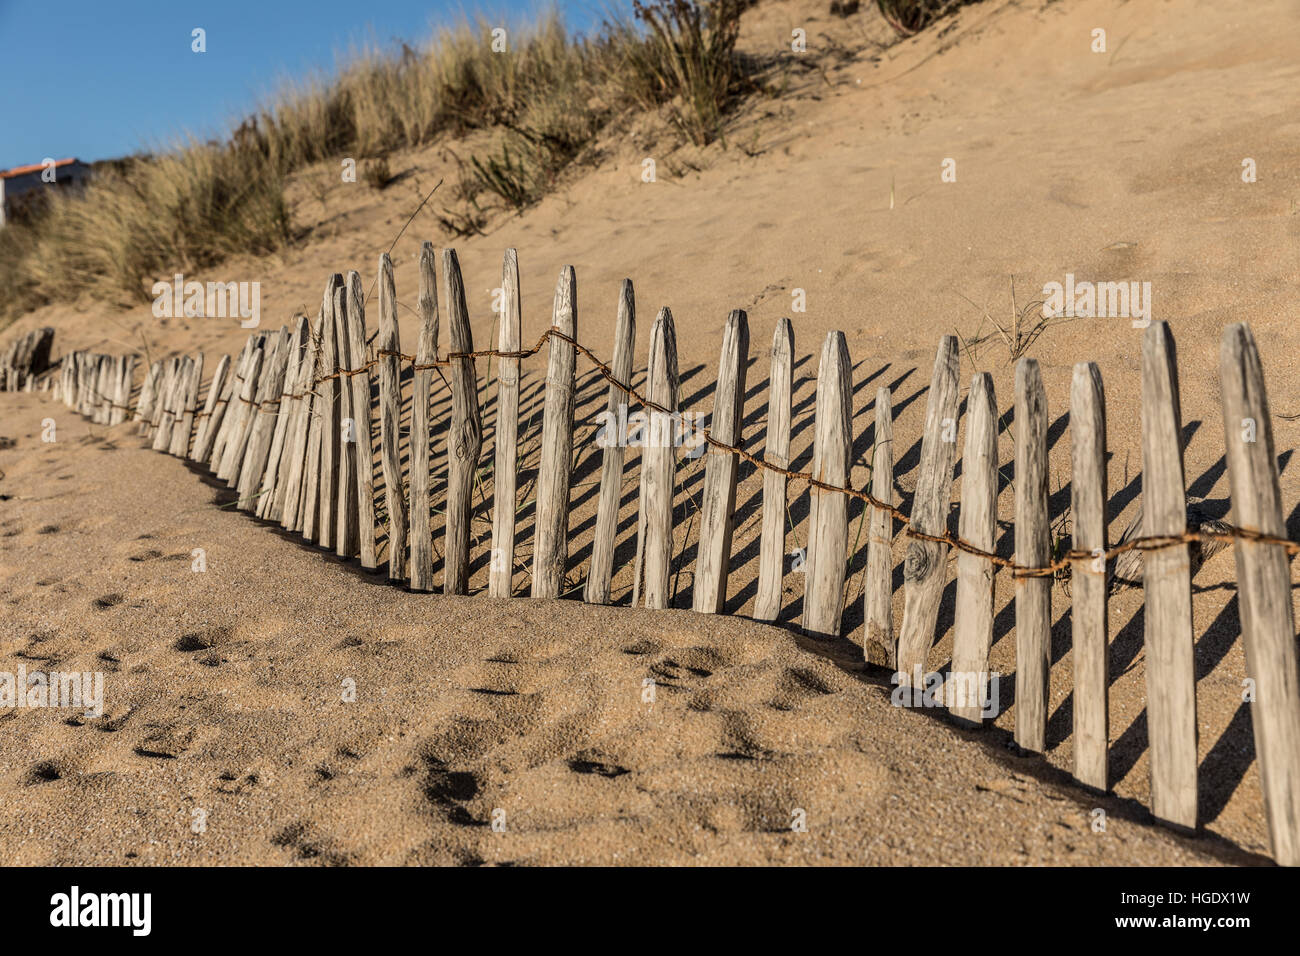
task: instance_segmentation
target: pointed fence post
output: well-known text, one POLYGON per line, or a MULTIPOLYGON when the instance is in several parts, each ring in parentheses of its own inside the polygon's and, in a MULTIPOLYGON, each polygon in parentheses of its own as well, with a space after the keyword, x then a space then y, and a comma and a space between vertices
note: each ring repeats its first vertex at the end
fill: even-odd
MULTIPOLYGON (((839 636, 847 563, 848 529, 848 497, 841 492, 810 486, 810 506, 803 625, 804 633, 821 637, 839 636)), ((833 331, 827 335, 822 351, 817 384, 814 448, 812 474, 814 479, 832 488, 848 488, 850 479, 852 398, 851 365, 843 332, 833 331)))
POLYGON ((313 402, 320 348, 321 316, 309 326, 303 341, 304 353, 296 386, 289 426, 289 433, 286 437, 286 459, 280 468, 284 478, 282 488, 277 488, 274 518, 287 530, 301 531, 307 452, 310 437, 313 402))
MULTIPOLYGON (((500 357, 498 361, 498 397, 494 440, 492 549, 489 576, 489 596, 502 598, 511 596, 514 567, 516 516, 518 417, 520 393, 520 358, 500 357)), ((518 352, 521 348, 521 310, 517 253, 513 247, 504 253, 502 285, 503 294, 498 350, 504 352, 518 352)))
POLYGON ((276 341, 275 348, 263 371, 257 394, 257 402, 249 428, 244 457, 236 469, 238 476, 234 485, 238 489, 240 510, 256 513, 260 491, 280 406, 290 349, 290 334, 287 327, 282 327, 276 341))
POLYGON ((434 372, 433 363, 438 361, 439 314, 438 309, 435 252, 432 243, 425 241, 421 248, 418 310, 421 321, 414 372, 411 425, 409 438, 410 458, 410 588, 416 591, 430 591, 434 590, 432 535, 430 505, 430 477, 431 445, 430 396, 434 372))
MULTIPOLYGON (((537 482, 536 528, 531 593, 532 598, 558 598, 561 593, 568 556, 567 533, 571 471, 573 458, 573 420, 575 397, 576 350, 572 342, 552 335, 550 344, 543 419, 541 458, 537 482)), ((552 328, 566 337, 577 338, 576 278, 572 266, 564 266, 557 284, 554 303, 552 328)))
MULTIPOLYGON (((408 518, 407 497, 402 475, 400 445, 401 388, 400 383, 400 345, 394 275, 391 260, 386 252, 380 256, 378 281, 379 295, 379 337, 377 343, 379 382, 381 441, 381 465, 385 483, 385 498, 388 523, 389 580, 405 580, 408 518)), ((359 389, 364 386, 366 411, 364 415, 365 444, 356 446, 365 453, 358 455, 362 533, 362 565, 368 567, 375 567, 374 492, 372 455, 370 450, 369 373, 354 376, 353 391, 354 415, 362 401, 359 389), (365 525, 370 524, 368 546, 365 525)), ((354 361, 359 365, 364 359, 365 328, 359 277, 356 300, 359 317, 352 325, 354 361)))
MULTIPOLYGON (((445 532, 444 594, 465 594, 468 588, 470 552, 470 527, 473 486, 482 444, 482 428, 474 359, 460 356, 451 362, 452 422, 448 437, 448 490, 445 532)), ((460 267, 455 250, 445 249, 443 253, 444 276, 449 309, 450 352, 463 354, 473 352, 473 342, 460 267)))
MULTIPOLYGON (((1300 704, 1289 557, 1284 546, 1237 537, 1234 543, 1247 669, 1256 686, 1256 697, 1250 708, 1272 854, 1279 865, 1300 866, 1300 704)), ((1259 354, 1248 324, 1232 324, 1224 332, 1220 356, 1226 450, 1231 492, 1233 524, 1238 528, 1284 539, 1286 535, 1270 411, 1259 354)))
MULTIPOLYGON (((897 639, 893 626, 893 588, 892 583, 893 513, 882 508, 869 505, 868 540, 868 555, 864 586, 864 658, 897 670, 897 639)), ((874 442, 872 456, 871 493, 876 500, 893 505, 893 447, 891 394, 887 387, 880 387, 876 393, 874 442)))
POLYGON ((320 507, 320 470, 324 440, 325 376, 329 373, 326 366, 325 341, 327 334, 326 308, 323 303, 314 327, 313 344, 315 355, 315 370, 309 404, 304 409, 306 416, 302 425, 306 428, 305 455, 294 530, 300 531, 306 540, 315 541, 319 533, 320 507))
POLYGON ((195 355, 184 384, 183 392, 179 395, 178 414, 173 426, 169 452, 174 456, 184 458, 188 456, 189 446, 195 417, 204 364, 204 354, 200 352, 195 355))
POLYGON ((319 507, 316 519, 317 543, 321 548, 332 549, 337 538, 337 515, 341 426, 340 399, 341 394, 339 350, 336 329, 336 314, 344 305, 344 277, 336 272, 328 281, 325 294, 322 348, 321 419, 319 482, 319 507))
MULTIPOLYGON (((960 360, 955 336, 944 336, 938 348, 928 398, 916 487, 908 528, 924 534, 940 536, 946 532, 956 446, 960 360)), ((908 543, 904 572, 904 612, 899 636, 897 674, 900 684, 916 687, 923 686, 930 648, 935 640, 939 606, 946 575, 948 545, 912 537, 908 543)))
MULTIPOLYGON (((1190 830, 1197 826, 1197 726, 1189 544, 1182 544, 1146 551, 1143 558, 1144 615, 1152 809, 1158 819, 1190 830)), ((1153 321, 1144 334, 1142 351, 1143 535, 1181 537, 1187 530, 1181 415, 1174 339, 1165 321, 1153 321)))
POLYGON ((647 399, 667 411, 649 410, 648 423, 641 429, 642 459, 637 571, 634 580, 633 606, 637 606, 641 591, 642 569, 644 573, 644 606, 653 609, 667 608, 670 597, 670 579, 673 527, 673 506, 675 493, 676 449, 673 440, 674 423, 677 417, 680 385, 678 370, 675 328, 670 310, 665 307, 660 310, 652 328, 647 380, 647 399))
MULTIPOLYGON (((693 589, 693 609, 698 612, 719 613, 724 609, 730 566, 739 457, 709 445, 705 450, 706 458, 699 540, 693 589)), ((714 408, 710 429, 712 436, 725 444, 738 447, 743 443, 743 410, 749 343, 747 315, 743 310, 733 310, 726 321, 714 397, 714 408)))
POLYGON ((1074 775, 1081 783, 1101 791, 1108 791, 1108 625, 1106 563, 1107 489, 1105 398, 1100 370, 1094 362, 1075 364, 1071 388, 1070 428, 1072 439, 1071 509, 1073 550, 1094 552, 1095 557, 1074 560, 1071 565, 1074 775))
MULTIPOLYGON (((944 695, 952 714, 960 720, 980 725, 988 699, 988 655, 992 644, 994 566, 991 560, 961 550, 957 555, 957 587, 952 668, 947 680, 953 683, 953 693, 944 695)), ((998 470, 997 426, 998 416, 993 380, 987 372, 973 376, 967 403, 968 419, 963 460, 959 531, 959 538, 988 553, 994 550, 997 514, 998 470)))
MULTIPOLYGON (((1051 542, 1048 510, 1047 403, 1037 359, 1021 358, 1016 370, 1015 423, 1016 447, 1015 480, 1015 561, 1020 566, 1043 567, 1051 561, 1051 542)), ((1015 580, 1016 659, 1015 742, 1024 749, 1041 753, 1046 747, 1046 726, 1050 692, 1051 576, 1017 576, 1015 580)))
MULTIPOLYGON (((386 254, 380 260, 379 292, 380 332, 377 350, 391 354, 380 355, 381 448, 389 525, 389 580, 405 579, 405 553, 406 503, 401 474, 399 425, 401 402, 395 289, 391 262, 386 254)), ((355 442, 352 446, 356 479, 354 512, 357 516, 358 549, 362 568, 377 569, 377 544, 371 410, 371 372, 367 370, 365 298, 359 273, 353 271, 348 274, 347 305, 347 326, 352 374, 349 379, 355 442)))
MULTIPOLYGON (((339 448, 335 508, 336 532, 334 543, 336 556, 347 559, 359 552, 359 526, 358 503, 359 471, 358 460, 363 453, 370 462, 371 435, 361 435, 359 414, 353 411, 352 373, 361 363, 353 363, 349 328, 354 301, 359 305, 363 297, 353 298, 351 277, 356 272, 351 270, 335 294, 334 327, 338 370, 339 448)), ((368 422, 369 391, 367 387, 366 401, 368 422)))
MULTIPOLYGON (((753 610, 754 620, 775 621, 780 613, 782 600, 788 503, 787 498, 788 479, 781 471, 765 470, 763 482, 761 538, 757 589, 753 610)), ((788 470, 792 405, 792 371, 794 336, 790 318, 781 318, 774 331, 769 378, 769 396, 765 437, 764 462, 776 468, 788 470)))
POLYGON ((602 462, 596 525, 593 539, 591 559, 583 599, 590 604, 609 604, 611 597, 611 585, 626 452, 626 424, 629 403, 626 389, 630 387, 635 337, 635 299, 632 281, 625 278, 622 283, 617 314, 611 371, 617 384, 611 383, 604 412, 602 462))
POLYGON ((218 414, 218 408, 224 409, 225 405, 219 404, 231 364, 230 355, 224 355, 220 360, 209 384, 207 396, 202 412, 196 415, 197 428, 193 445, 189 455, 190 459, 196 461, 205 460, 204 452, 209 446, 209 436, 213 434, 217 422, 213 420, 218 414))
POLYGON ((310 331, 306 316, 298 315, 295 320, 290 340, 288 361, 266 470, 261 483, 262 490, 257 509, 258 518, 279 521, 285 491, 284 487, 292 424, 297 411, 300 382, 310 331))

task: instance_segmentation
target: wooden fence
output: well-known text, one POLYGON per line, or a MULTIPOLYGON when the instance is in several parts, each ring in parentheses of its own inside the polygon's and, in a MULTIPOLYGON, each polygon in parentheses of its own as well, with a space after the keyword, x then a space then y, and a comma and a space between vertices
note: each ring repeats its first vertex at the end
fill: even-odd
MULTIPOLYGON (((1105 399, 1100 371, 1092 362, 1075 366, 1070 399, 1073 549, 1053 560, 1049 526, 1046 399, 1036 359, 1020 358, 1015 379, 1015 561, 993 553, 997 505, 997 408, 991 376, 978 373, 970 382, 958 532, 948 531, 959 409, 960 361, 956 339, 944 336, 935 358, 910 516, 892 505, 892 419, 889 389, 877 393, 871 491, 849 488, 852 449, 850 360, 843 333, 830 332, 821 349, 811 472, 789 471, 793 332, 787 319, 774 332, 763 456, 741 449, 749 331, 746 313, 736 310, 725 324, 705 465, 693 594, 695 612, 720 613, 727 599, 739 460, 763 469, 761 541, 754 618, 774 621, 780 610, 790 479, 809 484, 809 530, 802 628, 813 636, 839 636, 849 561, 848 502, 857 497, 869 511, 862 644, 882 647, 904 684, 918 685, 931 667, 950 548, 956 550, 957 595, 951 675, 975 675, 976 693, 952 704, 954 717, 977 725, 986 696, 993 631, 993 576, 1003 566, 1015 580, 1016 744, 1032 752, 1045 748, 1049 688, 1051 576, 1072 574, 1074 774, 1086 787, 1108 790, 1107 582, 1116 556, 1142 550, 1152 813, 1179 829, 1197 828, 1197 730, 1189 547, 1210 538, 1230 538, 1235 548, 1247 666, 1257 688, 1251 714, 1272 852, 1280 864, 1300 865, 1300 698, 1289 562, 1300 546, 1286 539, 1271 421, 1259 355, 1248 325, 1228 326, 1221 348, 1224 431, 1234 520, 1230 532, 1188 531, 1177 369, 1173 336, 1163 321, 1146 329, 1142 352, 1143 536, 1108 547, 1105 399), (896 627, 892 617, 891 551, 896 521, 905 524, 904 611, 896 627)), ((443 593, 466 594, 470 576, 472 499, 485 438, 475 359, 497 362, 489 595, 513 597, 521 360, 548 349, 529 590, 533 597, 559 597, 568 571, 577 356, 580 352, 609 384, 607 411, 613 417, 630 397, 649 413, 642 440, 632 603, 658 609, 670 605, 681 394, 673 316, 662 308, 652 324, 645 394, 631 387, 636 321, 631 281, 623 282, 610 365, 578 342, 575 271, 565 266, 556 286, 552 324, 531 349, 522 349, 518 265, 514 249, 505 254, 498 347, 475 351, 457 255, 442 251, 443 305, 440 310, 434 248, 425 242, 420 256, 419 337, 414 356, 400 352, 392 263, 385 254, 378 265, 378 336, 368 337, 362 279, 357 272, 329 277, 317 319, 251 335, 238 356, 220 358, 201 401, 204 355, 153 361, 132 404, 135 357, 69 353, 54 376, 56 397, 95 421, 118 425, 130 413, 157 450, 202 463, 237 493, 237 506, 375 570, 380 532, 387 542, 387 575, 417 591, 434 590, 430 465, 434 432, 446 435, 446 497, 442 547, 443 593), (413 368, 408 482, 403 481, 400 422, 402 363, 413 368), (435 373, 450 390, 448 420, 433 421, 430 402, 435 373), (376 495, 374 430, 377 436, 384 497, 376 495), (440 315, 446 310, 450 350, 440 353, 440 315)), ((626 445, 619 439, 603 446, 595 529, 583 592, 588 603, 610 603, 626 445)))

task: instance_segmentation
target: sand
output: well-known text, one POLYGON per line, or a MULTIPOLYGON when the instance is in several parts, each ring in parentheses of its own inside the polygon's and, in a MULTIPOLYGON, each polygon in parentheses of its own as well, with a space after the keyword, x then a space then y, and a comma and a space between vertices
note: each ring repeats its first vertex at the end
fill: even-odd
MULTIPOLYGON (((1213 557, 1194 579, 1203 836, 1191 840, 1150 820, 1140 591, 1111 600, 1111 796, 1071 785, 1069 594, 1053 587, 1053 665, 1047 754, 1020 758, 1008 749, 1014 706, 981 733, 956 729, 936 712, 891 706, 888 671, 862 663, 861 541, 853 554, 842 640, 812 641, 797 634, 803 581, 790 573, 780 626, 746 620, 756 584, 760 476, 743 466, 727 615, 409 594, 246 516, 197 469, 145 449, 131 426, 92 426, 41 395, 0 395, 0 471, 1 669, 104 670, 106 711, 99 719, 31 709, 0 714, 0 847, 13 863, 1073 863, 1101 865, 1265 862, 1267 843, 1247 706, 1231 552, 1213 557), (57 442, 41 442, 42 419, 56 420, 57 442), (194 548, 205 549, 207 571, 191 571, 194 548)), ((827 330, 845 331, 854 363, 855 486, 865 485, 876 387, 892 387, 898 498, 906 508, 914 482, 929 370, 941 334, 975 338, 1018 307, 1065 278, 1147 281, 1178 342, 1189 492, 1227 509, 1216 357, 1223 325, 1249 320, 1260 344, 1275 414, 1300 411, 1293 361, 1300 334, 1287 317, 1297 276, 1297 8, 1266 0, 1244 14, 1213 3, 978 4, 917 38, 886 48, 873 10, 843 21, 808 3, 764 3, 746 15, 745 46, 774 51, 803 25, 816 68, 794 70, 785 94, 749 101, 727 136, 731 148, 657 150, 631 137, 611 139, 603 161, 521 216, 495 219, 487 236, 453 241, 423 212, 393 249, 399 300, 414 306, 419 242, 458 247, 478 345, 489 342, 503 248, 519 248, 526 343, 546 328, 560 265, 577 268, 580 340, 609 356, 620 280, 636 282, 641 369, 654 311, 668 304, 677 320, 685 408, 708 412, 726 311, 745 307, 752 329, 745 446, 761 450, 769 342, 776 320, 789 314, 796 330, 794 466, 808 467, 817 353, 827 330), (1091 53, 1091 30, 1106 28, 1109 53, 1091 53), (657 158, 658 182, 640 181, 644 157, 657 158), (1257 161, 1258 182, 1241 182, 1244 157, 1257 161), (944 159, 956 160, 956 182, 940 181, 944 159)), ((309 238, 274 259, 232 261, 198 279, 261 281, 264 328, 314 310, 328 273, 356 267, 366 279, 423 194, 456 166, 443 144, 389 158, 405 179, 381 193, 338 183, 322 204, 301 175, 292 195, 309 238)), ((1068 503, 1068 385, 1073 362, 1096 360, 1106 381, 1114 536, 1140 502, 1138 331, 1123 317, 1055 323, 1031 345, 1048 389, 1054 513, 1068 503)), ((172 319, 87 301, 33 312, 3 334, 55 325, 55 350, 182 352, 234 353, 246 335, 233 321, 172 319)), ((591 539, 600 452, 591 436, 605 390, 582 363, 569 583, 580 586, 591 539)), ((688 608, 702 468, 683 470, 678 608, 688 608)), ((993 373, 1001 411, 1011 409, 1013 362, 997 337, 963 356, 963 384, 975 370, 993 373)), ((627 604, 636 513, 636 456, 629 458, 614 595, 627 604)), ((1011 675, 1015 652, 1010 576, 998 574, 993 668, 1011 675)), ((1275 420, 1285 501, 1300 501, 1291 453, 1300 424, 1275 420)), ((806 492, 791 487, 792 548, 806 540, 806 492)), ((542 364, 530 363, 521 421, 537 411, 542 364)), ((1013 490, 1000 496, 999 550, 1009 555, 1013 490)), ((486 522, 479 522, 473 587, 486 586, 486 522)), ((521 560, 531 549, 531 504, 520 523, 521 560)), ((931 651, 932 669, 949 661, 951 631, 931 651)), ((403 346, 414 349, 416 324, 402 309, 403 346)), ((523 495, 537 457, 524 441, 523 495)), ((999 437, 1003 465, 1012 460, 1012 432, 999 437)))

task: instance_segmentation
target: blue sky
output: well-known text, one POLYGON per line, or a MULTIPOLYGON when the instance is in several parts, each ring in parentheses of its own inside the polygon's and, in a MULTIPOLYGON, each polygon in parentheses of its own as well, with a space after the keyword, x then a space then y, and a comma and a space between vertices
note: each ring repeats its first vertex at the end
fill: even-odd
MULTIPOLYGON (((197 0, 59 0, 0 0, 0 169, 73 155, 87 162, 164 145, 186 130, 204 138, 226 132, 271 92, 280 78, 334 67, 338 56, 370 40, 387 47, 403 40, 421 47, 435 26, 481 10, 511 20, 547 7, 533 0, 494 0, 488 3, 454 0, 197 0), (206 53, 192 53, 191 31, 198 26, 206 30, 206 53)), ((600 20, 598 0, 562 4, 570 29, 588 29, 600 20)))

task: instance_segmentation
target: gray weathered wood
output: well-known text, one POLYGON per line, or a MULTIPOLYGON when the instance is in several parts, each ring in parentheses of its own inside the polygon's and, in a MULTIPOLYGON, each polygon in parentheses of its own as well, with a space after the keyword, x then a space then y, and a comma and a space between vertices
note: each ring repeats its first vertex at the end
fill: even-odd
MULTIPOLYGON (((886 509, 869 506, 868 533, 868 555, 864 584, 864 659, 897 670, 897 638, 893 626, 893 590, 892 581, 893 515, 886 509)), ((890 390, 882 386, 876 393, 874 442, 872 455, 871 494, 881 502, 893 504, 893 461, 892 404, 890 390)))
POLYGON ((247 339, 235 364, 229 387, 229 399, 223 419, 213 441, 209 462, 211 472, 217 473, 225 456, 225 448, 237 426, 241 404, 240 397, 243 393, 247 374, 250 367, 253 353, 261 350, 264 339, 255 333, 247 339))
POLYGON ((213 434, 219 401, 228 376, 231 364, 230 355, 225 355, 220 359, 209 384, 203 409, 195 415, 195 437, 189 456, 191 460, 199 461, 204 459, 204 452, 209 446, 209 435, 213 434))
POLYGON ((410 455, 410 587, 417 591, 432 591, 434 587, 430 491, 431 436, 430 395, 435 370, 431 365, 438 360, 439 313, 438 308, 435 252, 432 243, 426 241, 421 246, 418 310, 421 322, 413 381, 412 410, 409 441, 410 455))
MULTIPOLYGON (((473 488, 482 442, 481 414, 477 392, 475 364, 472 358, 458 358, 451 361, 452 421, 448 434, 448 490, 445 532, 444 594, 465 594, 468 588, 470 548, 470 525, 473 488)), ((451 353, 468 353, 473 351, 473 343, 461 272, 456 251, 447 248, 443 252, 444 277, 449 310, 449 337, 451 353)))
POLYGON ((316 519, 317 545, 327 549, 333 548, 337 535, 338 472, 341 443, 339 356, 336 329, 336 312, 343 307, 343 275, 336 273, 328 281, 325 293, 324 310, 321 381, 319 391, 322 409, 321 424, 319 479, 319 506, 316 519))
MULTIPOLYGON (((494 440, 492 550, 489 574, 489 596, 496 597, 511 597, 515 554, 518 421, 520 389, 520 358, 504 357, 498 358, 498 396, 494 440)), ((518 352, 521 348, 521 308, 517 251, 509 247, 504 254, 502 277, 502 304, 498 350, 502 352, 518 352)))
MULTIPOLYGON (((1188 829, 1197 826, 1197 730, 1189 552, 1187 543, 1147 552, 1144 557, 1143 585, 1145 594, 1144 635, 1146 654, 1147 720, 1150 750, 1152 809, 1158 819, 1188 829)), ((1143 534, 1181 536, 1187 530, 1181 417, 1175 347, 1166 321, 1154 321, 1144 334, 1142 353, 1143 534)))
POLYGON ((176 457, 187 458, 198 402, 198 398, 204 365, 204 354, 200 352, 195 355, 187 377, 177 419, 174 423, 170 449, 170 454, 176 457))
MULTIPOLYGON (((154 418, 152 449, 156 451, 166 450, 168 446, 177 402, 177 392, 182 387, 187 368, 186 359, 182 357, 176 357, 169 361, 154 418)), ((94 401, 94 395, 98 387, 98 377, 100 364, 97 360, 91 368, 90 385, 88 391, 86 411, 90 411, 94 401)))
MULTIPOLYGON (((788 506, 787 495, 788 479, 781 471, 765 470, 763 485, 760 552, 757 588, 752 617, 760 621, 775 621, 780 614, 783 590, 786 532, 788 506)), ((769 393, 765 436, 764 461, 775 468, 787 469, 789 465, 794 337, 791 320, 782 317, 774 330, 768 387, 769 393)))
MULTIPOLYGON (((957 583, 952 667, 947 679, 953 690, 944 696, 954 717, 970 723, 981 723, 988 694, 988 657, 993 635, 993 580, 995 568, 991 560, 959 550, 956 557, 957 583)), ((993 552, 997 517, 998 469, 997 425, 998 415, 992 376, 981 372, 972 378, 967 404, 967 424, 962 469, 959 538, 986 552, 993 552)))
POLYGON ((1106 453, 1105 397, 1100 370, 1094 362, 1075 364, 1071 388, 1070 428, 1072 439, 1071 508, 1073 550, 1095 552, 1095 558, 1073 560, 1071 569, 1073 685, 1074 776, 1082 783, 1102 791, 1108 790, 1108 615, 1105 559, 1108 491, 1106 453))
MULTIPOLYGON (((338 377, 339 455, 336 462, 337 474, 335 510, 336 530, 334 545, 336 555, 344 558, 356 555, 359 550, 359 531, 358 498, 359 475, 358 459, 364 454, 369 468, 373 471, 371 437, 369 430, 362 436, 357 415, 353 409, 352 374, 345 374, 338 377)), ((355 271, 351 271, 335 294, 334 329, 338 370, 350 373, 354 370, 349 327, 354 298, 351 292, 355 271)), ((359 305, 362 301, 359 275, 356 282, 359 291, 354 301, 359 305)), ((366 405, 368 422, 369 387, 367 375, 366 405)))
POLYGON ((282 327, 270 359, 264 367, 257 395, 257 407, 250 423, 244 456, 237 469, 238 477, 235 482, 239 497, 238 507, 242 510, 256 512, 276 423, 279 413, 290 350, 290 334, 287 327, 282 327))
MULTIPOLYGON (((532 598, 556 598, 560 596, 568 559, 567 529, 571 472, 573 457, 573 421, 575 394, 576 351, 572 342, 554 336, 550 339, 539 470, 537 480, 535 535, 531 590, 532 598)), ((572 266, 564 266, 558 280, 554 300, 552 328, 569 337, 577 338, 576 276, 572 266)))
MULTIPOLYGON (((698 612, 721 613, 725 604, 730 567, 739 456, 708 445, 706 452, 704 483, 702 494, 700 528, 693 588, 693 609, 698 612)), ((709 433, 720 442, 738 447, 743 443, 743 409, 749 342, 747 315, 743 310, 732 310, 726 321, 714 394, 714 407, 709 433)))
POLYGON ((677 417, 680 385, 678 370, 675 328, 671 312, 667 307, 661 308, 652 327, 647 378, 647 399, 668 411, 650 411, 648 424, 643 435, 640 493, 640 510, 633 606, 637 605, 642 589, 641 582, 644 577, 644 606, 653 609, 667 608, 670 598, 670 578, 673 538, 673 507, 676 485, 676 448, 673 440, 674 424, 677 417))
MULTIPOLYGON (((960 360, 955 336, 943 336, 937 352, 928 398, 916 487, 909 522, 909 527, 924 534, 941 535, 946 532, 956 445, 960 360)), ((939 606, 946 576, 948 545, 911 537, 908 542, 904 571, 904 609, 897 654, 899 682, 905 685, 922 686, 930 650, 935 638, 939 606)))
POLYGON ((324 417, 325 393, 323 377, 327 375, 325 345, 328 323, 325 317, 326 307, 323 303, 314 328, 315 354, 315 375, 313 380, 312 401, 307 410, 307 441, 295 528, 301 531, 306 540, 315 540, 319 534, 320 500, 319 486, 320 482, 321 448, 324 443, 324 417))
MULTIPOLYGON (((1285 546, 1237 538, 1234 543, 1247 671, 1255 685, 1255 697, 1250 710, 1272 853, 1279 865, 1300 866, 1300 700, 1289 560, 1285 546)), ((1220 357, 1226 454, 1230 482, 1233 524, 1238 528, 1280 538, 1287 537, 1268 399, 1259 354, 1248 324, 1229 325, 1223 336, 1220 357)))
POLYGON ((279 520, 285 489, 284 482, 292 424, 296 413, 302 366, 306 359, 306 348, 311 331, 306 316, 297 315, 291 333, 288 358, 267 466, 261 482, 261 491, 257 508, 258 517, 269 520, 279 520))
POLYGON ((596 525, 588 574, 584 590, 584 601, 594 604, 609 604, 611 596, 611 586, 626 449, 625 423, 628 414, 629 398, 625 388, 630 387, 635 339, 635 299, 632 281, 625 278, 622 283, 617 314, 611 371, 617 384, 611 384, 608 392, 603 435, 602 464, 596 525))
MULTIPOLYGON (((1048 512, 1047 403, 1037 359, 1021 358, 1016 367, 1015 424, 1016 455, 1015 466, 1015 555, 1018 566, 1043 567, 1051 561, 1050 521, 1048 512)), ((1016 660, 1015 741, 1023 749, 1038 752, 1045 750, 1047 714, 1050 695, 1051 576, 1017 576, 1015 582, 1016 660)))
MULTIPOLYGON (((133 421, 144 421, 148 419, 151 413, 154 397, 159 381, 163 366, 162 360, 155 360, 149 367, 133 417, 133 421)), ((77 367, 77 354, 73 353, 68 357, 72 360, 65 365, 70 374, 68 387, 67 400, 71 402, 71 383, 74 379, 77 367)))
MULTIPOLYGON (((313 412, 313 402, 320 351, 322 316, 318 313, 317 319, 312 323, 305 342, 305 351, 297 384, 287 449, 287 460, 280 469, 285 473, 282 502, 276 504, 281 525, 284 529, 301 532, 303 525, 303 503, 306 498, 305 483, 308 450, 313 412)), ((277 488, 277 499, 281 495, 277 488)))
POLYGON ((247 429, 245 424, 252 414, 258 383, 261 376, 264 352, 260 348, 251 354, 241 391, 233 402, 228 417, 234 416, 217 474, 217 479, 228 482, 237 459, 242 459, 243 448, 246 441, 247 429))
MULTIPOLYGON (((371 372, 367 369, 365 297, 359 272, 348 273, 346 322, 349 344, 349 367, 355 372, 348 379, 351 415, 354 421, 353 442, 350 448, 354 462, 355 481, 353 509, 356 515, 357 550, 362 568, 373 569, 378 567, 371 408, 371 372)), ((384 433, 385 477, 388 482, 390 442, 397 443, 397 418, 400 413, 400 392, 397 355, 380 357, 384 433), (396 391, 396 411, 389 408, 396 391), (390 427, 387 419, 391 413, 393 419, 390 427)), ((395 330, 390 338, 385 330, 386 322, 396 323, 396 302, 390 264, 385 282, 382 263, 379 295, 380 321, 380 349, 396 351, 398 346, 395 330)), ((392 574, 391 555, 396 554, 400 569, 404 552, 404 541, 393 539, 391 528, 405 525, 405 499, 400 487, 401 477, 399 456, 396 477, 400 507, 394 509, 392 491, 387 499, 390 522, 390 578, 403 576, 392 574)))
MULTIPOLYGON (((389 580, 404 580, 408 577, 406 561, 408 518, 408 499, 402 473, 400 443, 401 392, 399 355, 400 347, 395 286, 392 262, 386 253, 381 256, 379 266, 379 294, 380 324, 378 341, 380 392, 381 462, 385 485, 385 497, 388 519, 389 580)), ((362 521, 369 513, 371 526, 369 548, 374 551, 373 470, 368 452, 362 478, 362 521)), ((360 331, 362 340, 353 342, 354 353, 364 342, 364 324, 360 331)), ((367 403, 369 399, 369 377, 368 372, 364 377, 367 403)), ((369 417, 367 408, 364 433, 369 436, 369 417)), ((363 566, 374 567, 373 553, 368 566, 363 552, 363 566)), ((354 383, 354 410, 359 400, 354 383)))
MULTIPOLYGON (((805 568, 805 592, 802 628, 805 633, 821 637, 839 636, 847 568, 848 524, 848 497, 840 492, 810 486, 808 546, 805 568)), ((814 480, 835 488, 849 487, 852 438, 851 430, 852 398, 851 365, 843 332, 829 332, 822 349, 817 382, 814 446, 812 473, 814 480)))

